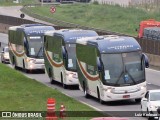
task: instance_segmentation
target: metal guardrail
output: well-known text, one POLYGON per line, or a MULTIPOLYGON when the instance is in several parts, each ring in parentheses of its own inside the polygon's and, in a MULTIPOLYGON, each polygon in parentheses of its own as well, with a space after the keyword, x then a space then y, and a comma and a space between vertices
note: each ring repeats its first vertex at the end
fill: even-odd
POLYGON ((0 15, 0 23, 11 25, 15 26, 18 25, 24 24, 28 24, 37 23, 35 22, 30 20, 22 19, 14 17, 8 16, 0 15))

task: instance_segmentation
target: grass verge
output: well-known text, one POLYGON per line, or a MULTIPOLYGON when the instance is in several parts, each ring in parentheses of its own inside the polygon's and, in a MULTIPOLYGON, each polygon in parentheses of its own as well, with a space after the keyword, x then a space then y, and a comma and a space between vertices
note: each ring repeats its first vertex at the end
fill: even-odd
POLYGON ((139 26, 140 21, 153 18, 157 20, 157 21, 160 20, 159 11, 150 11, 150 12, 143 10, 139 8, 133 7, 123 8, 119 6, 105 5, 85 4, 74 4, 72 5, 64 5, 56 6, 56 11, 54 14, 50 13, 50 6, 46 6, 40 7, 42 6, 36 7, 32 7, 28 8, 29 10, 42 16, 46 16, 53 19, 62 20, 67 22, 74 23, 81 25, 108 30, 116 32, 124 33, 125 34, 137 36, 138 35, 136 31, 135 31, 139 26))
MULTIPOLYGON (((55 98, 56 100, 56 111, 59 111, 60 105, 62 103, 64 103, 65 107, 66 107, 67 111, 94 111, 94 114, 97 114, 97 116, 102 116, 102 114, 87 106, 67 96, 66 96, 57 90, 55 88, 54 90, 40 83, 33 79, 28 78, 26 77, 18 71, 16 71, 0 63, 0 110, 3 111, 46 111, 47 108, 46 107, 47 99, 50 98, 55 98)), ((88 120, 92 118, 90 117, 78 117, 78 114, 76 120, 88 120)), ((74 120, 75 118, 70 117, 70 118, 66 120, 74 120)))

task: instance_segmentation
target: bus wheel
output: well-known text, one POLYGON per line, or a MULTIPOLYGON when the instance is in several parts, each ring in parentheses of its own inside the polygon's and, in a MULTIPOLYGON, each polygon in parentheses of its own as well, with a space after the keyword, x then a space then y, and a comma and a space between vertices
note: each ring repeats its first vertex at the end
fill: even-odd
POLYGON ((89 94, 87 92, 85 83, 83 81, 83 90, 86 98, 89 98, 89 94))
POLYGON ((52 77, 49 77, 51 85, 52 84, 54 84, 55 83, 52 77))
POLYGON ((53 81, 52 77, 49 77, 51 85, 52 84, 54 84, 54 79, 53 81))
POLYGON ((1 58, 1 63, 3 63, 2 56, 1 58))
POLYGON ((26 73, 30 72, 25 68, 25 64, 23 59, 23 71, 26 73))
POLYGON ((141 98, 137 98, 139 99, 135 99, 135 101, 136 103, 140 103, 141 102, 141 98))
POLYGON ((17 67, 14 57, 13 58, 13 64, 12 65, 14 69, 17 69, 17 67))
POLYGON ((52 77, 51 70, 50 68, 49 71, 49 75, 50 83, 53 84, 54 84, 54 81, 52 77))
POLYGON ((61 72, 61 82, 64 89, 67 89, 67 85, 65 84, 64 84, 63 80, 63 76, 61 72))
POLYGON ((97 87, 97 93, 98 99, 101 104, 104 104, 104 101, 101 99, 99 89, 97 87))

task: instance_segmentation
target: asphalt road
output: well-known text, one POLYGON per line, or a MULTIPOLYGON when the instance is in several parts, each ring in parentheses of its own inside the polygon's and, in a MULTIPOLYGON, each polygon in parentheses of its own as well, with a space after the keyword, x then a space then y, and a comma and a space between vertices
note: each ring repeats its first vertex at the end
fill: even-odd
MULTIPOLYGON (((108 114, 119 116, 123 114, 128 117, 127 115, 128 115, 132 113, 133 116, 135 115, 130 111, 140 111, 140 104, 136 103, 135 102, 130 100, 128 101, 127 101, 107 102, 106 104, 102 105, 99 103, 97 99, 91 97, 90 99, 86 99, 84 96, 83 92, 79 91, 77 86, 70 88, 72 89, 63 89, 61 85, 62 84, 57 83, 53 85, 50 84, 49 79, 47 75, 47 74, 36 73, 32 73, 28 74, 24 73, 20 70, 23 74, 32 79, 34 79, 49 87, 50 87, 53 89, 57 89, 66 95, 67 95, 77 100, 94 108, 99 111, 107 111, 108 114), (125 112, 120 112, 120 111, 124 111, 125 112)), ((160 89, 160 71, 158 71, 150 69, 146 69, 147 89, 160 89)), ((6 34, 1 34, 0 32, 0 42, 2 42, 3 43, 1 48, 7 44, 8 42, 8 38, 6 34)), ((129 117, 129 120, 147 120, 147 118, 142 117, 129 117)), ((11 66, 10 64, 9 66, 11 66)), ((53 95, 52 97, 54 97, 53 95)))
MULTIPOLYGON (((0 15, 11 16, 15 17, 20 18, 20 14, 21 14, 23 13, 19 10, 23 7, 21 6, 3 6, 5 7, 0 7, 0 15)), ((24 20, 25 19, 37 22, 49 25, 53 25, 53 24, 43 21, 42 21, 38 19, 33 18, 25 14, 24 20)), ((47 9, 50 10, 50 8, 47 9)), ((33 5, 32 7, 34 7, 33 5)))

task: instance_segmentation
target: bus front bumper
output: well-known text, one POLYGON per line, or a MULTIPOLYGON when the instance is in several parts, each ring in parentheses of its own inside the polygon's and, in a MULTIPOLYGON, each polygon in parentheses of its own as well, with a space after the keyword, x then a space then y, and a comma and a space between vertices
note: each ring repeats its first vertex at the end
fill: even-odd
POLYGON ((28 67, 29 70, 45 70, 44 64, 29 64, 28 67))
POLYGON ((72 72, 68 71, 66 73, 66 85, 78 85, 78 76, 76 72, 72 72))
MULTIPOLYGON (((133 87, 129 86, 131 87, 127 87, 129 88, 125 90, 125 89, 124 87, 124 91, 126 91, 127 92, 126 93, 115 93, 111 91, 107 90, 102 93, 104 94, 101 94, 101 97, 103 101, 113 101, 124 100, 137 99, 141 98, 145 95, 146 91, 146 87, 145 83, 140 84, 142 85, 138 85, 140 86, 135 89, 135 87, 134 90, 135 91, 131 91, 132 89, 133 89, 133 87), (128 92, 127 91, 128 91, 129 91, 131 92, 128 92)), ((116 91, 119 92, 121 91, 116 91)))

